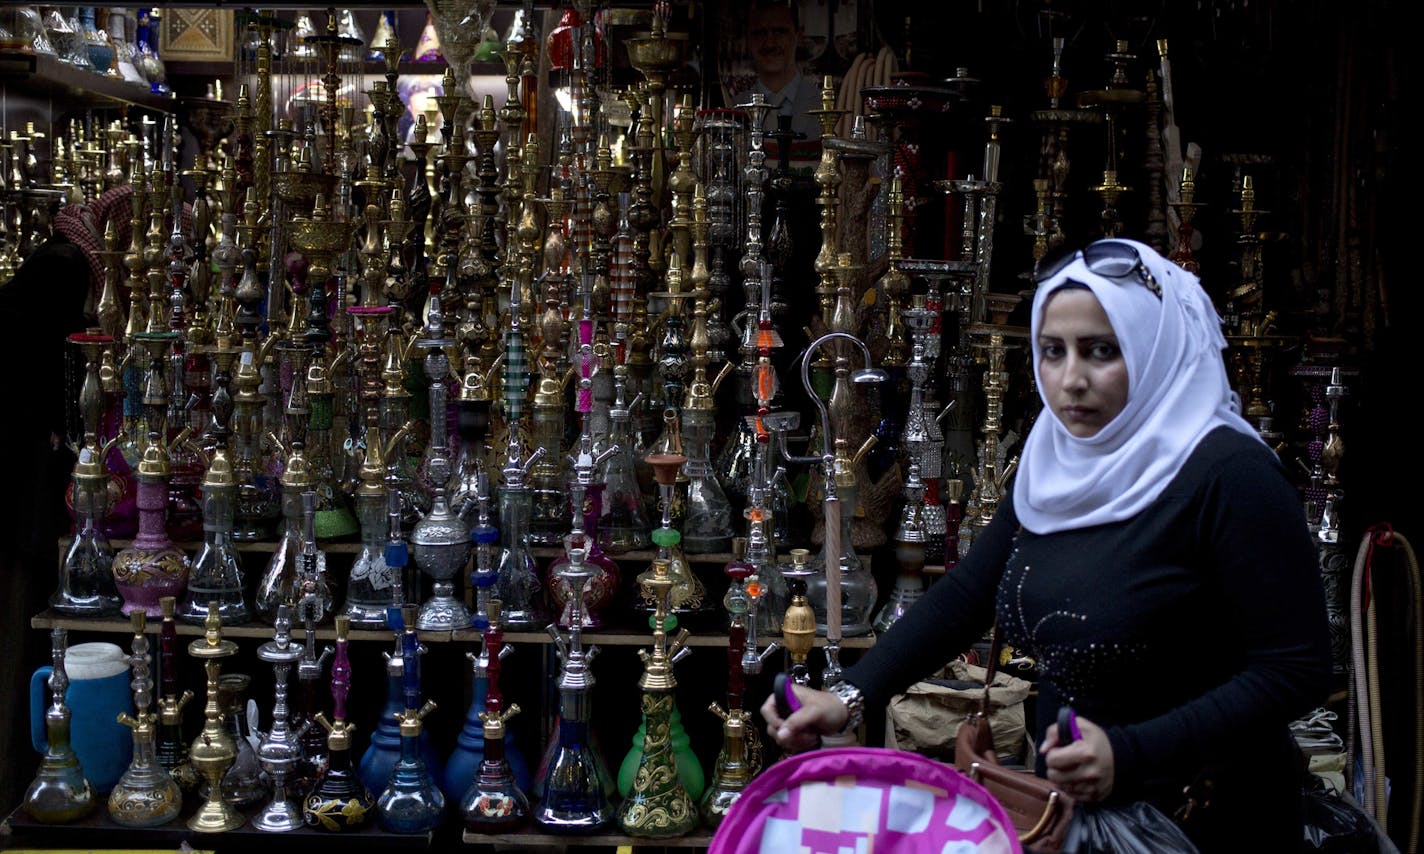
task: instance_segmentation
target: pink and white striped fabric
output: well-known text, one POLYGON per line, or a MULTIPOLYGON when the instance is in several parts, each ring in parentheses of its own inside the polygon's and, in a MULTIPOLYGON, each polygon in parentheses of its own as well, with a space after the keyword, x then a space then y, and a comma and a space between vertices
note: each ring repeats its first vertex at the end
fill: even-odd
POLYGON ((1019 854, 1022 850, 1009 816, 987 791, 951 767, 916 754, 877 748, 845 748, 810 752, 788 758, 769 767, 747 787, 725 818, 709 846, 709 854, 875 854, 882 851, 907 854, 1019 854))

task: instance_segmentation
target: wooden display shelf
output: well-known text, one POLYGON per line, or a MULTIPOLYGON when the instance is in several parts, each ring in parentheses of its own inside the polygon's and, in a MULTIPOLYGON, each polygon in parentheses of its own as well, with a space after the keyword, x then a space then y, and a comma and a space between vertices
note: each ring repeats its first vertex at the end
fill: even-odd
MULTIPOLYGON (((361 542, 341 541, 318 541, 318 548, 326 554, 355 554, 361 550, 361 542)), ((697 565, 725 564, 733 558, 730 552, 716 552, 699 554, 683 554, 687 562, 697 565)), ((637 564, 650 564, 657 555, 657 550, 647 549, 608 555, 616 561, 637 564)), ((276 550, 279 540, 239 542, 234 544, 238 552, 253 552, 270 553, 276 550)), ((531 547, 530 552, 538 559, 555 559, 563 556, 563 549, 556 547, 531 547)), ((202 544, 198 542, 180 542, 173 545, 188 553, 195 553, 202 544)), ((116 552, 131 545, 131 539, 110 539, 110 546, 116 552)), ((60 557, 62 561, 73 537, 61 537, 59 541, 60 557)), ((872 564, 872 555, 862 554, 859 558, 868 570, 872 564)))
POLYGON ((599 833, 586 836, 556 835, 531 830, 502 834, 478 834, 466 830, 463 834, 463 841, 468 845, 539 847, 555 848, 596 846, 601 847, 623 847, 651 849, 676 848, 705 849, 711 844, 711 835, 701 832, 680 837, 658 838, 637 837, 611 833, 599 833))
POLYGON ((173 112, 179 104, 172 97, 153 94, 143 86, 78 68, 52 56, 19 52, 0 52, 0 85, 18 85, 18 90, 32 96, 48 96, 57 101, 64 101, 73 106, 104 105, 120 105, 135 106, 161 112, 173 112))
POLYGON ((196 800, 190 797, 189 808, 178 818, 164 826, 149 828, 129 828, 113 822, 108 815, 105 798, 100 797, 97 807, 88 817, 62 826, 38 823, 18 808, 0 825, 0 847, 21 848, 98 850, 105 849, 145 849, 247 851, 252 850, 306 852, 336 843, 344 851, 430 850, 436 833, 414 834, 395 834, 382 831, 373 824, 357 832, 338 835, 302 827, 286 833, 259 832, 248 823, 235 830, 221 833, 200 833, 187 828, 186 819, 196 808, 196 800))
MULTIPOLYGON (((126 619, 77 617, 46 610, 32 617, 31 628, 48 630, 53 628, 128 636, 132 634, 131 624, 126 619)), ((606 629, 583 631, 585 645, 597 644, 609 646, 646 646, 651 644, 651 632, 606 629)), ((448 642, 477 643, 482 635, 477 629, 452 631, 419 631, 421 642, 444 643, 448 642)), ((223 627, 223 636, 231 638, 271 639, 273 629, 265 623, 254 621, 245 625, 223 627)), ((552 638, 545 632, 508 630, 503 635, 507 643, 553 644, 552 638)), ((725 647, 729 644, 726 634, 721 632, 697 632, 689 636, 687 645, 693 647, 725 647)), ((370 640, 391 642, 391 631, 383 629, 352 629, 348 636, 352 641, 370 640)), ((873 633, 866 636, 843 639, 841 646, 846 649, 866 649, 875 645, 876 638, 873 633)), ((176 628, 180 636, 203 636, 204 626, 177 621, 176 628)), ((329 640, 335 638, 334 630, 330 624, 317 627, 318 639, 329 640)), ((150 619, 147 633, 156 634, 160 623, 150 619)), ((825 646, 825 638, 817 637, 816 646, 825 646)), ((301 627, 293 626, 294 634, 300 635, 301 627)), ((778 638, 773 636, 762 641, 778 638)))

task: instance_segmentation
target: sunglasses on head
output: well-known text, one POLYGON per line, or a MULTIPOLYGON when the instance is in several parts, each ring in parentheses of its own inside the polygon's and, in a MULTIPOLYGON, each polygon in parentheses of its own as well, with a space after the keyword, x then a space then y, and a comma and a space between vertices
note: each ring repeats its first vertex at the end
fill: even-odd
POLYGON ((1124 279, 1133 276, 1152 293, 1162 299, 1161 286, 1145 265, 1138 251, 1130 244, 1113 241, 1097 241, 1079 250, 1060 248, 1044 256, 1035 267, 1034 280, 1038 283, 1051 279, 1080 257, 1091 272, 1108 279, 1124 279))

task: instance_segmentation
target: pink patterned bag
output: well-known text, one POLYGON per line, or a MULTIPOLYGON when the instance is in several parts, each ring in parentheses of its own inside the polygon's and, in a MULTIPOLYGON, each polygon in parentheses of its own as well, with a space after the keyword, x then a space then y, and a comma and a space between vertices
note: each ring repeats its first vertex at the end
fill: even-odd
POLYGON ((764 770, 742 793, 721 824, 708 849, 710 854, 836 854, 843 852, 894 852, 898 854, 1020 854, 1022 849, 1009 816, 987 791, 953 768, 917 754, 886 749, 857 747, 814 751, 786 758, 764 770))

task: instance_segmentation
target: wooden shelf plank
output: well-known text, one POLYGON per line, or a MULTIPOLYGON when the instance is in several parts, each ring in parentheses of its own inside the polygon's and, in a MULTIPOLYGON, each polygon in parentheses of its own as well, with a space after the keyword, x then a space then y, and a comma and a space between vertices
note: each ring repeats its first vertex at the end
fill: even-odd
POLYGON ((0 86, 13 86, 32 96, 49 96, 75 106, 96 105, 121 105, 136 106, 165 113, 175 111, 178 103, 171 97, 154 94, 143 86, 75 67, 52 56, 5 52, 0 54, 0 86))
MULTIPOLYGON (((31 617, 31 628, 48 630, 54 628, 129 636, 133 632, 128 620, 116 618, 95 618, 68 616, 48 609, 31 617)), ((651 632, 635 632, 623 630, 586 630, 583 634, 584 643, 611 646, 646 646, 651 644, 651 632)), ((450 632, 419 632, 420 641, 430 643, 477 643, 481 636, 479 631, 470 629, 450 632)), ((273 628, 263 623, 255 621, 241 626, 224 626, 223 635, 230 638, 271 639, 273 628)), ((553 641, 546 632, 526 631, 505 631, 505 642, 547 645, 553 641)), ((690 635, 687 644, 694 647, 727 647, 728 639, 723 632, 701 632, 690 635)), ((352 641, 391 641, 391 631, 381 629, 352 629, 348 635, 352 641)), ((843 639, 841 648, 864 649, 874 646, 876 638, 872 635, 843 639)), ((202 636, 204 626, 177 621, 177 633, 181 636, 202 636)), ((329 624, 317 627, 318 639, 329 640, 334 638, 334 630, 329 624)), ((159 625, 158 621, 149 621, 148 633, 156 635, 159 625)), ((824 646, 825 639, 817 637, 816 646, 824 646)), ((299 625, 293 631, 301 634, 299 625)))
POLYGON ((479 834, 465 830, 463 840, 466 844, 475 845, 546 847, 559 848, 584 846, 649 848, 707 848, 711 841, 711 835, 699 832, 680 837, 662 838, 649 838, 610 833, 599 833, 586 836, 559 835, 543 833, 533 830, 502 834, 479 834))

